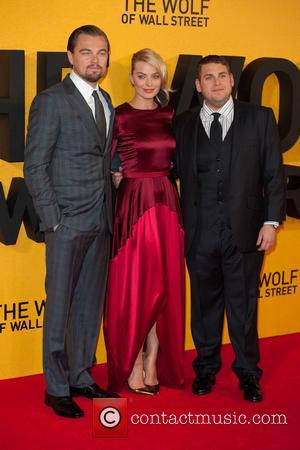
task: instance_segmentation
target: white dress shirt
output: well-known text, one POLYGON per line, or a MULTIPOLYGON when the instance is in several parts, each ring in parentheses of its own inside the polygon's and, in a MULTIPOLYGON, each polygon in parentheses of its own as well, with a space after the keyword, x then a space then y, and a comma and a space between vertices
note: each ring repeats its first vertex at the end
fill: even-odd
POLYGON ((200 111, 200 117, 204 128, 208 137, 210 137, 210 128, 214 118, 212 115, 214 112, 218 112, 220 114, 219 121, 222 127, 222 140, 224 140, 231 125, 233 121, 234 117, 234 106, 232 97, 230 97, 228 101, 217 111, 212 110, 204 101, 203 105, 200 111))
POLYGON ((94 89, 90 84, 85 81, 78 75, 73 71, 70 72, 70 78, 91 109, 95 119, 95 101, 92 95, 95 90, 96 90, 100 100, 103 106, 106 122, 106 136, 108 133, 111 113, 106 100, 100 90, 98 84, 96 89, 94 89))

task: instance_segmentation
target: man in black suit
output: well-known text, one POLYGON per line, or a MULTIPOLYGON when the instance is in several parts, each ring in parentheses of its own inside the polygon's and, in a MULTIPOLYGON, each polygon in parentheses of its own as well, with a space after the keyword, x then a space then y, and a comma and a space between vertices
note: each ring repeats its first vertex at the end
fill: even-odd
POLYGON ((72 72, 60 83, 39 94, 34 100, 30 110, 24 168, 25 179, 40 219, 40 229, 45 232, 46 252, 46 289, 47 297, 44 316, 43 353, 43 363, 46 382, 45 403, 59 415, 74 418, 83 416, 83 412, 72 398, 80 395, 90 398, 113 397, 118 395, 102 390, 92 378, 90 371, 93 361, 97 342, 106 286, 112 226, 112 211, 110 165, 110 153, 114 113, 108 94, 98 87, 98 82, 106 73, 109 55, 109 43, 105 32, 92 25, 85 25, 73 31, 68 40, 68 58, 73 67, 72 72))
POLYGON ((202 93, 204 100, 203 107, 185 113, 177 118, 175 125, 177 140, 177 169, 180 179, 182 208, 185 227, 186 258, 191 282, 192 308, 191 312, 192 334, 198 355, 193 364, 196 375, 192 388, 194 394, 202 395, 210 392, 215 382, 215 376, 221 365, 220 352, 224 312, 227 316, 229 332, 235 355, 232 367, 239 379, 239 386, 244 392, 244 398, 254 402, 262 400, 263 396, 259 381, 263 370, 258 366, 259 354, 257 327, 257 303, 259 280, 264 252, 274 247, 277 227, 284 219, 285 204, 284 183, 279 137, 272 109, 234 101, 231 94, 234 81, 227 60, 222 57, 211 55, 202 59, 199 63, 196 90, 202 93))

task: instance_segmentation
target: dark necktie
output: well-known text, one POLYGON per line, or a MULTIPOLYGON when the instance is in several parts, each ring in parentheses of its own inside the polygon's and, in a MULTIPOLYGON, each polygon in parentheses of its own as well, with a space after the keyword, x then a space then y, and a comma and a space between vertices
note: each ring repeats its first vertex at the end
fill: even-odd
POLYGON ((101 139, 102 148, 105 148, 104 147, 106 140, 106 120, 103 106, 99 98, 98 94, 96 90, 94 90, 92 95, 93 95, 95 103, 95 120, 101 139))
POLYGON ((222 143, 222 127, 219 121, 220 113, 213 113, 212 115, 214 118, 213 122, 211 123, 210 134, 210 142, 214 145, 219 147, 222 143))

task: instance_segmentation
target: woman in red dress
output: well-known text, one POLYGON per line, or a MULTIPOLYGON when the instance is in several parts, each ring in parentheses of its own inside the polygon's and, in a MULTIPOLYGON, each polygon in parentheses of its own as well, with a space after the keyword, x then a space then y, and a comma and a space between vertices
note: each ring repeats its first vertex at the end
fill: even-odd
POLYGON ((168 106, 167 71, 166 66, 160 56, 150 49, 143 49, 133 55, 130 79, 135 90, 134 99, 119 106, 116 110, 113 153, 122 167, 122 179, 117 193, 112 254, 110 265, 104 326, 110 388, 119 391, 127 382, 130 391, 143 394, 158 394, 159 384, 180 389, 184 386, 184 363, 185 283, 184 254, 184 236, 178 195, 176 185, 170 177, 171 163, 175 149, 175 141, 172 131, 173 110, 168 106))

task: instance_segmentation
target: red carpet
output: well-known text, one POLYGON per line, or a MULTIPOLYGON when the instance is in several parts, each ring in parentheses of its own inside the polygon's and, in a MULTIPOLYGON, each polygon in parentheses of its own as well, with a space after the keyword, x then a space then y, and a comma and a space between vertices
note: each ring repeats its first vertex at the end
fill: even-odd
MULTIPOLYGON (((190 386, 193 379, 191 364, 194 352, 186 352, 186 368, 187 388, 183 391, 179 391, 163 388, 157 397, 149 397, 123 393, 128 398, 128 438, 94 438, 92 434, 92 402, 81 397, 78 402, 85 412, 85 418, 75 420, 61 418, 53 414, 52 410, 43 405, 44 380, 41 375, 0 381, 1 404, 0 409, 0 450, 7 450, 72 450, 85 450, 136 449, 143 450, 152 449, 191 450, 195 449, 212 450, 242 449, 247 450, 295 450, 300 448, 300 397, 298 368, 300 359, 300 333, 297 334, 261 340, 261 364, 264 370, 262 384, 265 394, 265 400, 259 404, 253 404, 242 399, 242 394, 237 388, 237 381, 229 366, 233 358, 231 346, 226 344, 222 349, 223 367, 217 378, 217 383, 212 393, 202 397, 192 395, 190 386), (138 418, 133 414, 144 414, 139 418, 144 422, 150 418, 146 414, 160 414, 160 422, 180 417, 182 421, 198 421, 198 424, 171 424, 133 425, 130 420, 138 418), (260 420, 264 424, 253 424, 253 418, 256 422, 260 420)), ((105 365, 94 368, 94 376, 100 385, 105 385, 105 365)))

